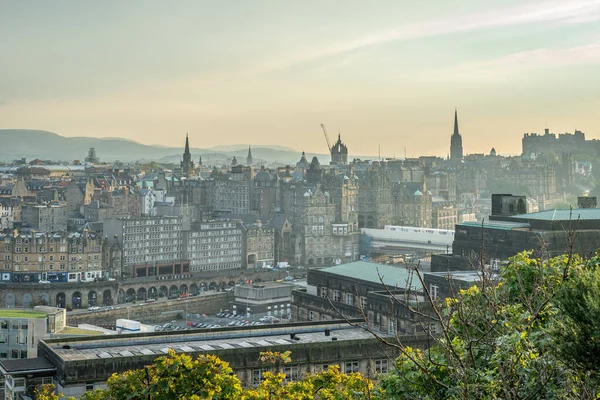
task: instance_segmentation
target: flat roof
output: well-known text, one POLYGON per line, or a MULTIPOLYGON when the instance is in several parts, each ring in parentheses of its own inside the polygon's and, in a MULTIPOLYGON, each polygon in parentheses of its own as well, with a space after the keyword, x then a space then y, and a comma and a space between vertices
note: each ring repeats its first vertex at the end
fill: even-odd
POLYGON ((558 209, 542 211, 533 213, 529 213, 511 216, 508 218, 536 220, 552 221, 585 220, 600 220, 600 209, 596 208, 586 208, 584 209, 558 209))
POLYGON ((419 291, 423 290, 422 286, 417 277, 412 275, 413 272, 402 266, 375 263, 364 261, 357 261, 349 263, 319 269, 319 271, 323 271, 328 273, 355 279, 371 282, 380 285, 382 281, 391 288, 408 288, 409 282, 411 285, 411 289, 419 291))
POLYGON ((477 282, 481 281, 481 273, 477 271, 472 270, 468 271, 458 271, 436 272, 426 272, 423 274, 433 276, 444 277, 444 278, 448 277, 453 280, 457 281, 472 282, 477 282))
POLYGON ((204 352, 212 354, 221 350, 237 350, 275 346, 286 346, 293 350, 294 346, 304 346, 311 343, 331 342, 333 337, 337 338, 337 342, 356 340, 374 339, 373 335, 361 328, 354 327, 344 322, 323 324, 300 324, 296 326, 292 324, 279 327, 272 326, 249 329, 235 329, 203 333, 191 330, 182 332, 121 335, 62 340, 58 339, 43 340, 46 344, 58 357, 67 362, 113 358, 149 356, 161 356, 167 354, 170 349, 174 350, 178 353, 204 352), (291 333, 295 333, 299 340, 289 338, 291 333), (330 336, 324 336, 325 328, 330 330, 330 336))
POLYGON ((42 312, 23 310, 14 310, 0 309, 0 318, 46 318, 47 314, 42 312))
POLYGON ((0 361, 0 367, 9 373, 23 372, 34 371, 55 371, 56 367, 45 358, 43 357, 38 357, 36 358, 21 359, 11 360, 4 360, 0 361))
MULTIPOLYGON (((530 224, 525 222, 509 221, 498 221, 494 220, 490 221, 483 221, 483 228, 495 229, 510 230, 526 228, 530 228, 530 224)), ((459 226, 482 227, 482 223, 474 221, 467 221, 457 225, 459 226)))

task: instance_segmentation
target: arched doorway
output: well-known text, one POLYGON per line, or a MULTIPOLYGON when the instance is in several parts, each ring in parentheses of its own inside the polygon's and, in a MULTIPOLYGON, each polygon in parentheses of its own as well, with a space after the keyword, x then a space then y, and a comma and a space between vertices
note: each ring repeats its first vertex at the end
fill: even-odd
POLYGON ((40 303, 43 305, 50 305, 50 297, 48 293, 41 293, 40 296, 40 303))
POLYGON ((121 304, 126 302, 126 294, 124 290, 123 289, 119 289, 118 294, 118 300, 119 304, 121 304))
POLYGON ((66 297, 65 293, 61 292, 58 292, 56 296, 56 307, 63 308, 67 307, 66 306, 66 297))
POLYGON ((157 291, 156 287, 150 287, 148 291, 148 299, 156 299, 157 297, 157 291))
POLYGON ((14 308, 16 305, 16 298, 14 294, 12 293, 7 293, 5 297, 5 301, 7 309, 8 308, 14 308))
POLYGON ((238 284, 243 284, 247 282, 243 279, 240 279, 238 282, 238 284))
POLYGON ((190 293, 195 296, 196 295, 199 293, 198 285, 194 283, 190 285, 190 293))
POLYGON ((72 308, 74 309, 78 309, 82 307, 82 296, 81 292, 77 291, 72 294, 72 308))
POLYGON ((231 287, 235 286, 235 282, 233 281, 229 281, 227 285, 227 286, 231 287))
POLYGON ((179 288, 177 286, 173 285, 169 288, 169 297, 174 297, 179 295, 179 288))
POLYGON ((313 266, 314 265, 314 261, 312 258, 308 260, 308 264, 309 266, 313 266))
POLYGON ((135 300, 136 295, 136 291, 132 288, 131 288, 126 291, 125 302, 131 302, 135 300))
POLYGON ((159 297, 168 297, 168 290, 167 286, 161 286, 159 290, 159 297))
POLYGON ((180 294, 184 294, 188 293, 188 286, 186 284, 182 284, 181 286, 180 284, 179 292, 180 294))
POLYGON ((145 288, 139 288, 137 292, 137 300, 144 301, 147 299, 146 294, 147 293, 145 288))
POLYGON ((205 282, 201 282, 203 283, 200 283, 199 287, 201 291, 206 291, 207 289, 207 284, 205 282))
POLYGON ((256 255, 254 254, 249 254, 247 258, 247 266, 250 268, 254 267, 254 266, 256 262, 256 255))
POLYGON ((97 306, 97 301, 98 301, 96 292, 92 290, 88 294, 88 307, 95 306, 97 306))
POLYGON ((103 305, 106 306, 110 306, 113 304, 112 295, 111 291, 109 289, 105 289, 103 293, 103 305))
POLYGON ((209 290, 215 290, 217 287, 217 283, 215 282, 210 282, 209 286, 208 287, 209 290))
POLYGON ((26 293, 22 295, 22 306, 25 307, 31 307, 33 302, 32 294, 26 293))

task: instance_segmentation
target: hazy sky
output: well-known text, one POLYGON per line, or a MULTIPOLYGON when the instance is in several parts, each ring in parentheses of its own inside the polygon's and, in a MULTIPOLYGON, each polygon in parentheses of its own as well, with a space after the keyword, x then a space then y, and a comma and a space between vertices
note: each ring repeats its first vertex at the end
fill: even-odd
POLYGON ((151 0, 55 1, 0 0, 0 128, 25 128, 49 130, 65 136, 125 137, 149 144, 182 145, 187 131, 193 148, 235 143, 278 144, 312 152, 327 152, 319 124, 325 123, 333 139, 339 129, 351 155, 376 154, 380 143, 383 156, 403 155, 405 146, 409 155, 448 154, 454 110, 457 106, 465 153, 488 152, 493 145, 500 154, 520 153, 523 132, 541 132, 546 126, 556 132, 583 130, 589 138, 600 138, 600 0, 493 1, 489 0, 354 1, 350 0, 247 1, 151 0))

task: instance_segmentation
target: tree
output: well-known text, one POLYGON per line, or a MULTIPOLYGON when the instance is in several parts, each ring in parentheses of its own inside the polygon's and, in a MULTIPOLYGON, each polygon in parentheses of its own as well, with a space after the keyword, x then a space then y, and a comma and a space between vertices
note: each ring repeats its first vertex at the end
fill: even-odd
MULTIPOLYGON (((428 350, 405 348, 396 362, 396 371, 382 379, 379 394, 382 399, 410 398, 419 399, 477 399, 596 398, 599 383, 586 368, 578 368, 556 351, 564 337, 551 334, 558 321, 562 321, 569 311, 562 311, 554 304, 563 290, 567 299, 581 282, 573 277, 586 276, 590 263, 597 264, 599 260, 591 260, 587 263, 573 255, 565 255, 547 260, 530 258, 531 253, 521 253, 511 259, 508 265, 502 269, 500 280, 482 269, 480 285, 464 290, 447 299, 439 311, 442 333, 428 350)), ((581 356, 591 349, 583 340, 592 334, 591 328, 585 331, 577 321, 583 316, 573 311, 571 323, 564 332, 573 332, 575 326, 588 333, 579 344, 581 356)), ((591 289, 593 280, 591 276, 583 280, 591 289)), ((598 326, 598 321, 587 320, 590 328, 598 326)), ((598 296, 592 300, 588 294, 588 304, 597 304, 598 296)))

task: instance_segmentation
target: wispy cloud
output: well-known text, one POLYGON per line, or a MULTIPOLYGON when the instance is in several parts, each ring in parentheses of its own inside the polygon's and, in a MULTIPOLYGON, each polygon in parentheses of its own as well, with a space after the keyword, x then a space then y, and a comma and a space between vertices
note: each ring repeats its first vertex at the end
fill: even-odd
POLYGON ((327 47, 323 47, 317 50, 303 52, 268 63, 265 67, 269 69, 279 69, 288 68, 325 58, 362 49, 368 47, 396 41, 403 41, 480 30, 536 23, 552 23, 558 25, 584 23, 600 20, 600 0, 551 0, 536 2, 522 5, 436 20, 413 23, 368 35, 327 47))
POLYGON ((491 77, 501 78, 511 74, 532 70, 540 69, 557 68, 580 65, 600 63, 600 40, 591 43, 565 48, 545 48, 519 52, 494 59, 463 64, 441 71, 437 70, 434 74, 430 70, 428 75, 433 76, 437 76, 444 79, 465 77, 469 79, 480 77, 484 78, 491 77))

